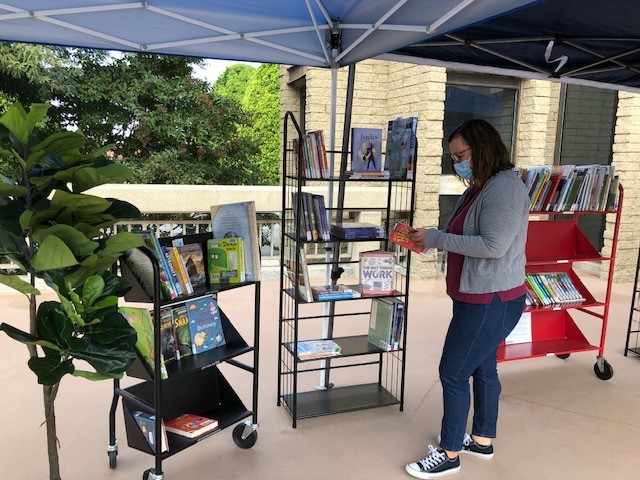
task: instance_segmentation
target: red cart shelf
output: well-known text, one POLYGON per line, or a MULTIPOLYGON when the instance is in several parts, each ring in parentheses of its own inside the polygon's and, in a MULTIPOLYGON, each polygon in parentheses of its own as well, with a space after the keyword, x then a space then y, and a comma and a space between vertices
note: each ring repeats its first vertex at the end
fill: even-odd
POLYGON ((590 351, 597 351, 597 359, 593 369, 598 378, 608 381, 613 375, 613 368, 604 358, 604 351, 614 269, 623 199, 623 187, 618 185, 618 208, 613 211, 541 212, 530 212, 536 216, 550 215, 548 219, 530 221, 526 249, 527 262, 526 271, 532 274, 555 273, 564 273, 568 275, 575 286, 585 300, 579 303, 560 303, 540 308, 527 308, 524 313, 531 316, 531 341, 524 343, 502 344, 498 349, 497 356, 499 362, 546 356, 566 358, 572 353, 590 351), (600 215, 615 214, 615 225, 610 256, 602 256, 592 245, 578 225, 578 220, 581 215, 600 215), (597 299, 589 291, 574 268, 577 262, 609 262, 607 288, 603 299, 597 299), (598 318, 601 323, 600 337, 597 342, 590 342, 582 332, 570 313, 572 310, 584 312, 598 318), (573 216, 569 219, 556 219, 552 216, 561 214, 573 216))

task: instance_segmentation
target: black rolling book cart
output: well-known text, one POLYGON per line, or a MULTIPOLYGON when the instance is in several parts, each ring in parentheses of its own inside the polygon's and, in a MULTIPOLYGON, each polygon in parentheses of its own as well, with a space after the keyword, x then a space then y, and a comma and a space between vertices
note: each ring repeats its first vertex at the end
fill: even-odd
MULTIPOLYGON (((333 195, 333 186, 337 187, 337 205, 326 209, 331 221, 342 219, 344 212, 380 212, 385 231, 389 232, 398 220, 413 224, 415 169, 413 179, 405 180, 382 178, 351 179, 346 176, 346 154, 342 155, 340 172, 337 176, 326 174, 321 178, 306 178, 293 147, 292 136, 302 145, 303 133, 291 112, 287 112, 284 121, 284 133, 281 250, 279 319, 278 389, 277 405, 282 405, 291 416, 293 429, 297 426, 297 420, 331 414, 394 405, 403 411, 407 322, 407 314, 404 315, 402 333, 398 349, 387 352, 369 343, 367 334, 373 297, 308 302, 300 293, 300 275, 287 270, 287 265, 300 265, 301 249, 317 246, 329 253, 321 262, 314 261, 313 265, 320 264, 331 270, 331 282, 343 283, 338 280, 347 267, 358 269, 358 260, 340 259, 341 246, 362 241, 366 251, 378 249, 395 252, 396 262, 394 268, 395 294, 386 296, 400 299, 408 312, 409 289, 410 252, 389 242, 386 238, 347 240, 331 235, 329 239, 302 240, 300 221, 303 210, 301 193, 310 189, 329 198, 333 195), (333 339, 342 348, 339 356, 303 360, 297 355, 299 341, 321 339, 333 339), (358 205, 350 205, 352 200, 345 201, 346 186, 374 186, 383 188, 385 196, 377 206, 361 199, 358 205), (337 330, 343 326, 350 332, 346 335, 337 335, 337 330), (321 376, 320 384, 313 387, 313 376, 321 376), (334 384, 331 377, 339 378, 334 384)), ((359 285, 346 285, 358 291, 359 285)))
MULTIPOLYGON (((178 306, 188 300, 211 294, 215 296, 218 303, 226 344, 208 351, 170 362, 166 366, 168 378, 161 381, 159 374, 151 376, 139 358, 126 374, 141 381, 123 389, 119 380, 114 380, 114 393, 109 415, 109 438, 108 455, 110 468, 117 468, 118 443, 116 437, 115 415, 120 397, 122 401, 127 442, 130 447, 154 456, 156 466, 143 472, 143 480, 163 480, 162 462, 167 458, 237 423, 231 437, 240 448, 251 448, 257 440, 258 355, 260 316, 260 281, 226 285, 216 285, 196 288, 193 294, 182 296, 170 301, 161 300, 159 266, 154 254, 144 246, 139 249, 149 258, 154 272, 153 298, 148 296, 124 261, 118 262, 123 276, 133 287, 124 300, 152 304, 154 323, 154 351, 161 352, 160 325, 160 307, 178 306), (162 419, 168 420, 185 413, 191 413, 218 420, 218 428, 193 439, 167 432, 168 452, 162 452, 158 435, 154 454, 131 413, 132 409, 142 411, 155 415, 155 432, 160 432, 162 419), (254 287, 254 345, 248 345, 223 311, 225 291, 237 288, 250 288, 254 287), (249 372, 253 376, 252 401, 252 410, 248 410, 218 367, 223 362, 249 372), (237 358, 248 353, 253 353, 253 366, 243 363, 237 358)), ((182 236, 185 244, 200 243, 206 253, 206 240, 212 237, 209 233, 182 236)), ((172 238, 159 238, 161 246, 171 245, 172 238)), ((160 355, 155 355, 155 372, 160 372, 160 355)))

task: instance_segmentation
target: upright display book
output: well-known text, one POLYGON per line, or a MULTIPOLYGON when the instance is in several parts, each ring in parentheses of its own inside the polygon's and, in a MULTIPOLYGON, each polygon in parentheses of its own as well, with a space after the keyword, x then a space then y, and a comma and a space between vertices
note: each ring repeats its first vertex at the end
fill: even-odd
POLYGON ((317 286, 312 286, 311 288, 314 298, 319 301, 336 300, 358 298, 362 297, 361 296, 360 292, 343 285, 338 284, 334 286, 327 285, 317 286))
POLYGON ((185 302, 189 319, 189 325, 194 352, 196 354, 224 345, 225 341, 219 309, 216 300, 211 296, 207 296, 185 302))
POLYGON ((417 117, 413 117, 403 118, 399 117, 394 120, 389 121, 388 126, 385 161, 384 169, 389 171, 389 177, 392 179, 409 180, 413 179, 415 146, 416 147, 417 117))
POLYGON ((398 350, 404 314, 404 303, 396 298, 374 298, 372 301, 368 334, 368 341, 373 345, 385 351, 398 350))
POLYGON ((231 238, 209 239, 207 242, 207 256, 209 279, 209 284, 232 283, 245 282, 243 240, 239 237, 231 238))
POLYGON ((218 420, 208 418, 193 414, 186 413, 166 422, 165 425, 166 432, 172 433, 193 439, 201 436, 216 429, 218 426, 218 420))
MULTIPOLYGON (((303 299, 307 302, 313 302, 313 296, 311 288, 307 263, 305 250, 303 246, 300 247, 299 262, 299 266, 297 270, 298 290, 303 299)), ((285 251, 285 262, 286 272, 293 285, 295 286, 296 280, 295 257, 294 259, 295 251, 291 248, 287 248, 285 251)))
MULTIPOLYGON (((148 443, 153 453, 155 453, 156 449, 155 421, 155 415, 136 410, 129 411, 130 412, 148 443)), ((168 443, 164 423, 162 423, 161 442, 161 452, 168 452, 168 443)))
POLYGON ((386 232, 383 226, 365 222, 338 222, 330 225, 330 233, 335 236, 340 238, 353 240, 358 239, 384 239, 386 236, 386 232))
POLYGON ((242 202, 219 205, 211 206, 212 234, 213 238, 229 238, 240 237, 243 241, 245 277, 247 282, 260 280, 260 255, 258 239, 257 224, 255 204, 252 200, 247 202, 242 202))
POLYGON ((297 355, 300 360, 308 360, 320 358, 332 357, 340 355, 341 351, 341 347, 334 341, 329 339, 325 339, 321 340, 317 340, 299 341, 297 348, 297 355))
POLYGON ((412 227, 399 220, 394 226, 389 236, 388 240, 395 244, 406 248, 413 252, 418 253, 427 257, 434 249, 427 249, 423 243, 410 240, 409 236, 414 230, 412 227))
POLYGON ((206 285, 206 273, 202 245, 198 243, 193 243, 191 244, 187 244, 176 247, 183 261, 192 286, 194 287, 201 287, 206 285))
POLYGON ((383 167, 382 162, 382 129, 376 128, 360 128, 356 127, 351 129, 351 172, 375 172, 380 173, 383 167))
MULTIPOLYGON (((155 370, 154 333, 154 329, 150 311, 144 308, 121 306, 119 310, 137 334, 136 349, 140 356, 143 363, 150 373, 153 375, 155 370)), ((167 373, 161 353, 161 379, 167 379, 167 373)))
POLYGON ((173 320, 173 316, 171 308, 162 308, 160 312, 160 326, 161 344, 162 352, 165 363, 169 362, 176 359, 177 342, 175 334, 175 330, 173 320))
POLYGON ((193 354, 193 345, 191 339, 191 333, 189 325, 189 318, 187 313, 187 309, 185 305, 181 305, 171 309, 174 326, 177 345, 176 358, 179 359, 193 354))
POLYGON ((396 260, 394 253, 381 250, 360 252, 359 256, 360 260, 359 265, 360 277, 360 291, 363 296, 370 295, 392 295, 395 291, 395 280, 394 267, 396 260))

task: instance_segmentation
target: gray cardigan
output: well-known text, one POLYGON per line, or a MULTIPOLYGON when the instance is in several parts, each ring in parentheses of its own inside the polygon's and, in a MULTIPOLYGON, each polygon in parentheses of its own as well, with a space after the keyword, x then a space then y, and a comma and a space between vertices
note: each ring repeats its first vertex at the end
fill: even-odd
POLYGON ((427 229, 424 240, 425 245, 464 255, 463 265, 460 282, 460 291, 464 293, 486 293, 503 291, 523 285, 525 278, 525 247, 527 235, 530 203, 526 188, 518 176, 512 171, 501 171, 489 179, 469 208, 463 224, 463 235, 444 233, 472 190, 468 189, 460 198, 444 231, 436 229, 427 229))

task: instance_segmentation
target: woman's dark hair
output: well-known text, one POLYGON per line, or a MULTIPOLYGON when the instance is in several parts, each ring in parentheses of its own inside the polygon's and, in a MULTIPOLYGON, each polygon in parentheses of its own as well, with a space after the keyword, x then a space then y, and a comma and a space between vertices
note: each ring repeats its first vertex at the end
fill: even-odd
POLYGON ((490 124, 486 121, 481 119, 472 119, 462 124, 449 136, 448 140, 449 144, 454 138, 459 137, 472 149, 472 158, 474 181, 475 185, 483 185, 487 180, 500 171, 513 169, 514 165, 511 161, 509 152, 503 142, 497 130, 490 124))

